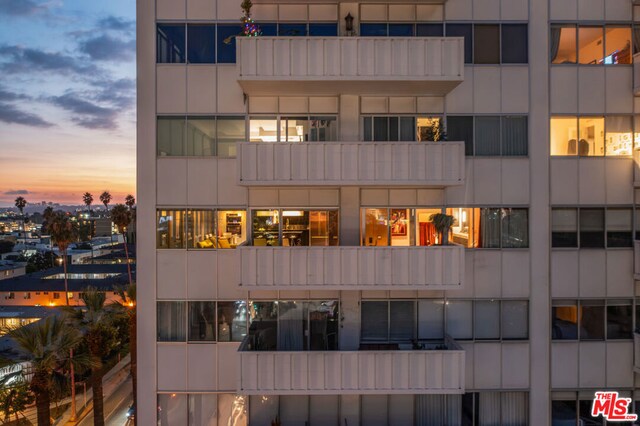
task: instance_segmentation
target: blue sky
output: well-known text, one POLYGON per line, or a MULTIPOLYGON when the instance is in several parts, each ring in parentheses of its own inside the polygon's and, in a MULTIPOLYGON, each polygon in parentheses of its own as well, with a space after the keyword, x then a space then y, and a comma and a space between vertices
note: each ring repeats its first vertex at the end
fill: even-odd
POLYGON ((22 195, 30 202, 51 201, 80 204, 82 192, 89 191, 95 195, 110 189, 118 203, 126 194, 135 192, 135 0, 94 1, 90 0, 0 0, 0 152, 0 206, 12 205, 16 195, 22 195))

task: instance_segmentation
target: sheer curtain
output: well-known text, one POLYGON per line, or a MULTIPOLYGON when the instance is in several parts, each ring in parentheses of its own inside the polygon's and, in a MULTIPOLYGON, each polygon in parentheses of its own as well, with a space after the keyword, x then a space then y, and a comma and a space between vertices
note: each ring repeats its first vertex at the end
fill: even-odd
POLYGON ((514 156, 527 155, 528 151, 528 124, 526 116, 514 116, 510 117, 502 117, 502 155, 514 156))
POLYGON ((478 426, 500 426, 500 420, 501 416, 500 407, 500 393, 496 392, 479 392, 479 417, 478 426))
POLYGON ((523 426, 527 425, 528 417, 528 407, 527 392, 503 392, 501 396, 501 408, 502 426, 523 426))
POLYGON ((461 395, 416 395, 415 406, 416 426, 461 426, 461 395))
POLYGON ((476 117, 475 124, 475 155, 500 155, 500 117, 494 116, 489 117, 476 117))
POLYGON ((279 307, 279 321, 278 350, 300 351, 304 350, 304 321, 304 312, 303 303, 299 302, 280 302, 279 307))

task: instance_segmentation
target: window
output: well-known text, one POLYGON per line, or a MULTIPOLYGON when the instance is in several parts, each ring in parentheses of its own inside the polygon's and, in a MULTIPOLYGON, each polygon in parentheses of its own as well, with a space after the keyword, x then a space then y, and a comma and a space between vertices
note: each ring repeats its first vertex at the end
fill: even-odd
POLYGON ((465 142, 465 156, 526 156, 528 152, 528 116, 447 116, 447 139, 451 141, 457 141, 461 140, 465 142))
POLYGON ((249 349, 259 351, 265 350, 270 351, 337 350, 338 346, 339 316, 339 303, 334 300, 301 302, 297 301, 280 300, 272 302, 249 302, 249 313, 250 323, 247 340, 249 349))
POLYGON ((440 299, 424 299, 418 301, 418 339, 424 340, 443 339, 444 337, 444 300, 440 299))
POLYGON ((53 295, 53 299, 60 299, 60 293, 56 292, 54 292, 53 295))
POLYGON ((187 228, 188 248, 217 248, 216 216, 214 210, 189 210, 187 213, 187 228))
POLYGON ((361 301, 361 337, 362 341, 379 340, 385 341, 389 339, 389 322, 388 311, 389 309, 387 301, 361 301))
POLYGON ((157 425, 162 426, 182 425, 189 426, 199 426, 215 424, 247 424, 247 408, 248 402, 247 397, 233 394, 199 393, 193 394, 166 393, 157 395, 157 425))
POLYGON ((309 23, 309 36, 320 36, 329 37, 338 35, 338 29, 336 23, 309 23))
POLYGON ((517 63, 524 64, 528 63, 528 26, 525 24, 501 24, 501 43, 502 63, 517 63))
POLYGON ((158 394, 158 425, 165 426, 180 424, 187 424, 188 410, 188 405, 187 394, 180 394, 173 393, 169 394, 158 394))
POLYGON ((464 37, 464 62, 468 64, 472 63, 473 57, 474 44, 473 35, 473 29, 472 24, 451 24, 447 23, 446 28, 446 37, 464 37))
MULTIPOLYGON (((552 426, 576 425, 593 426, 601 426, 615 423, 605 421, 601 416, 595 418, 591 416, 591 412, 593 404, 594 391, 585 389, 578 392, 562 392, 552 393, 552 426)), ((619 391, 619 398, 632 398, 632 391, 619 391)), ((623 422, 618 424, 631 425, 631 422, 623 422)), ((629 405, 629 411, 632 412, 632 405, 629 405)), ((636 400, 636 409, 638 408, 638 404, 636 400)))
POLYGON ((388 28, 386 23, 360 23, 360 35, 364 37, 369 36, 388 36, 388 28))
POLYGON ((416 36, 431 37, 442 37, 444 34, 444 28, 442 24, 432 23, 417 23, 416 26, 416 36))
POLYGON ((633 310, 631 300, 609 300, 605 301, 601 300, 585 299, 586 300, 575 301, 553 300, 552 305, 552 340, 602 340, 607 339, 616 340, 632 338, 633 322, 632 314, 633 310))
POLYGON ((525 301, 508 301, 502 301, 501 330, 503 339, 528 339, 528 303, 525 301))
POLYGON ((415 35, 414 33, 415 29, 413 24, 408 24, 390 23, 388 29, 388 35, 394 37, 410 37, 415 35))
POLYGON ((216 341, 216 336, 215 322, 216 318, 216 302, 189 302, 189 321, 188 328, 189 332, 188 337, 188 341, 216 341))
POLYGON ((417 131, 417 141, 441 141, 445 139, 444 119, 441 117, 417 117, 416 121, 417 131))
POLYGON ((415 121, 414 117, 385 116, 381 117, 363 117, 363 133, 365 141, 414 141, 416 138, 415 121))
POLYGON ((231 157, 236 155, 235 149, 235 143, 239 141, 245 141, 245 117, 209 116, 190 116, 186 117, 172 116, 158 116, 157 121, 157 156, 208 156, 231 157))
POLYGON ((215 25, 191 24, 187 24, 187 63, 215 63, 215 25))
POLYGON ((550 123, 551 133, 550 137, 551 147, 551 155, 590 156, 627 156, 631 155, 633 144, 633 125, 631 116, 619 116, 598 117, 585 116, 577 117, 573 116, 561 117, 557 116, 551 118, 550 123))
POLYGON ((500 302, 497 300, 488 300, 484 301, 480 300, 476 300, 474 303, 474 320, 475 338, 480 340, 495 339, 500 339, 500 302))
POLYGON ((481 24, 483 25, 474 24, 474 64, 496 64, 500 63, 500 29, 499 25, 491 25, 481 24))
POLYGON ((528 247, 528 209, 505 208, 501 210, 501 216, 502 228, 501 232, 502 240, 502 248, 524 248, 528 247))
POLYGON ((553 208, 551 214, 552 226, 552 247, 578 247, 578 225, 577 209, 573 208, 553 208))
POLYGON ((185 233, 185 210, 166 210, 162 209, 157 211, 157 234, 156 247, 159 249, 165 249, 186 248, 185 233))
POLYGON ((338 230, 339 226, 337 210, 277 210, 253 210, 252 215, 252 222, 253 228, 252 233, 254 246, 325 246, 333 246, 339 244, 338 230))
POLYGON ((552 24, 550 32, 550 57, 553 64, 577 64, 593 65, 602 64, 606 65, 631 64, 632 48, 632 26, 614 25, 597 25, 577 26, 573 24, 552 24))
POLYGON ((243 29, 242 26, 234 24, 217 24, 217 63, 236 63, 236 36, 242 33, 243 29))
POLYGON ((281 117, 254 116, 249 119, 250 135, 251 142, 297 142, 320 141, 333 141, 337 140, 337 118, 334 116, 323 116, 281 117))
POLYGON ((284 36, 288 37, 293 36, 307 36, 307 25, 304 23, 287 23, 285 24, 278 24, 278 36, 284 36))
POLYGON ((631 116, 606 116, 605 121, 606 136, 605 139, 605 152, 607 156, 628 156, 632 155, 633 143, 633 125, 631 116))
POLYGON ((579 211, 580 246, 583 248, 604 248, 605 246, 604 230, 605 226, 604 215, 604 208, 581 208, 579 211))
POLYGON ((607 246, 608 247, 633 247, 632 224, 632 210, 628 208, 608 208, 606 211, 607 246))
POLYGON ((473 302, 465 300, 448 300, 445 304, 446 325, 447 333, 455 339, 465 340, 469 340, 473 339, 473 302))
POLYGON ((186 341, 186 303, 182 301, 159 301, 157 304, 157 342, 182 342, 186 341))
POLYGON ((247 305, 245 301, 227 302, 219 302, 217 304, 218 314, 217 312, 218 328, 218 342, 224 342, 231 341, 238 342, 243 340, 247 333, 247 305))
POLYGON ((185 28, 185 24, 157 24, 157 39, 156 43, 157 49, 157 63, 184 63, 186 60, 185 48, 186 44, 185 28))

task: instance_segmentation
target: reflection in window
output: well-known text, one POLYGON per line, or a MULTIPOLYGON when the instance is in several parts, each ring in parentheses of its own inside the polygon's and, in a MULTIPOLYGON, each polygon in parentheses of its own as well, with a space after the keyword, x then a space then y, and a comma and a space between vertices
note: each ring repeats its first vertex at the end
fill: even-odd
POLYGON ((232 302, 218 302, 218 312, 217 317, 218 323, 218 342, 226 342, 231 341, 238 342, 243 340, 247 333, 247 315, 248 317, 247 305, 245 301, 236 301, 232 302))
POLYGON ((158 426, 184 425, 187 424, 188 411, 187 394, 169 393, 171 394, 158 394, 158 426))
POLYGON ((212 156, 216 155, 215 143, 216 131, 216 123, 214 117, 188 117, 187 121, 186 134, 187 156, 212 156))
POLYGON ((157 224, 156 247, 160 249, 186 248, 185 234, 185 210, 157 210, 157 224))
POLYGON ((157 342, 182 342, 186 341, 186 303, 181 301, 159 301, 157 304, 157 342))
POLYGON ((417 121, 417 141, 439 141, 443 140, 444 136, 444 132, 443 117, 418 117, 416 121, 417 121))
POLYGON ((557 301, 553 301, 552 314, 552 339, 557 340, 577 340, 578 336, 578 313, 576 301, 557 301))
POLYGON ((187 228, 188 248, 217 248, 215 214, 214 210, 189 210, 187 214, 187 228))
POLYGON ((602 63, 604 56, 603 27, 599 26, 578 26, 578 64, 595 64, 602 63))
POLYGON ((211 301, 209 302, 189 302, 189 341, 215 341, 215 331, 216 309, 215 302, 211 301))
POLYGON ((249 302, 250 324, 248 336, 248 347, 252 350, 274 350, 289 351, 316 350, 337 350, 338 344, 339 315, 338 302, 334 300, 328 301, 312 301, 308 302, 292 301, 258 302, 249 302))
POLYGON ((528 209, 506 208, 501 210, 502 218, 502 248, 524 248, 528 247, 528 209))
POLYGON ((185 129, 185 117, 178 117, 165 116, 157 118, 157 156, 181 156, 185 155, 184 149, 185 129))
POLYGON ((217 153, 218 157, 236 157, 236 142, 244 142, 246 139, 245 118, 240 116, 238 117, 218 117, 216 122, 217 138, 217 153))
POLYGON ((186 45, 185 28, 185 24, 157 24, 157 39, 156 43, 157 49, 157 63, 184 63, 186 59, 185 50, 186 45))

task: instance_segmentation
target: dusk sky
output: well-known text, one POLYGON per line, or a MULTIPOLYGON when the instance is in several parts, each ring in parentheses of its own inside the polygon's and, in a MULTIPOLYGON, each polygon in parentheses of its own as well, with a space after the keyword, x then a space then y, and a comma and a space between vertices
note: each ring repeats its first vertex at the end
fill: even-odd
POLYGON ((96 200, 102 191, 110 190, 116 202, 122 202, 126 194, 135 192, 135 0, 90 1, 86 0, 0 0, 0 152, 0 206, 12 206, 16 197, 21 194, 30 202, 50 201, 64 203, 81 204, 81 196, 86 191, 93 193, 96 200))

